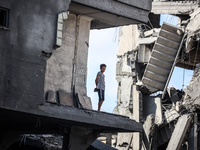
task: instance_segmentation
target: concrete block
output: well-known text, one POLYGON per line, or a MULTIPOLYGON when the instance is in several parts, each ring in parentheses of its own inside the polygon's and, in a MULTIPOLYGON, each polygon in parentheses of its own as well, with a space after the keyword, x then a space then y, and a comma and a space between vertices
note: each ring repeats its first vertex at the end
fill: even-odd
POLYGON ((143 120, 146 120, 148 116, 152 114, 153 115, 155 116, 155 124, 160 125, 163 123, 163 116, 161 99, 160 97, 146 96, 148 95, 144 96, 143 101, 143 120))
POLYGON ((79 103, 81 104, 82 108, 87 109, 93 110, 92 109, 91 99, 85 95, 86 96, 79 94, 78 95, 79 103))
POLYGON ((72 95, 63 91, 60 90, 58 91, 59 95, 59 101, 61 105, 74 106, 73 101, 72 95))
POLYGON ((56 43, 57 46, 61 46, 62 44, 62 39, 61 38, 57 38, 56 43))
POLYGON ((151 49, 149 48, 144 44, 140 44, 138 55, 138 62, 141 63, 148 63, 151 55, 151 49))
POLYGON ((63 23, 63 19, 59 19, 59 17, 57 22, 64 24, 63 23))
POLYGON ((47 92, 47 101, 53 103, 57 103, 56 94, 54 91, 51 90, 47 92))
POLYGON ((58 20, 63 20, 63 16, 61 12, 59 15, 58 13, 58 20))
POLYGON ((70 13, 66 12, 64 12, 62 13, 63 19, 64 20, 68 19, 68 14, 70 13))
POLYGON ((62 39, 62 31, 57 30, 57 37, 62 39))
POLYGON ((62 31, 63 29, 63 24, 59 22, 58 22, 57 26, 57 30, 58 30, 62 31))

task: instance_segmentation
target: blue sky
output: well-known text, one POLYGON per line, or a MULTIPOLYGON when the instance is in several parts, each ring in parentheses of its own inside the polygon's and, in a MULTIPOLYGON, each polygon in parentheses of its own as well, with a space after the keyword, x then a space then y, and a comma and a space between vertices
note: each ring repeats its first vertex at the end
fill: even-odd
POLYGON ((98 102, 98 97, 97 93, 93 91, 96 86, 95 85, 95 79, 98 71, 100 71, 100 64, 104 63, 108 66, 107 67, 105 74, 106 87, 105 94, 105 100, 102 107, 102 111, 111 112, 112 112, 117 103, 116 104, 117 98, 117 86, 118 88, 117 82, 115 79, 115 73, 117 58, 116 56, 118 47, 118 28, 109 28, 111 29, 97 30, 92 30, 90 33, 89 51, 88 56, 88 64, 87 85, 87 93, 89 97, 90 97, 92 101, 93 109, 97 110, 98 102))
MULTIPOLYGON (((93 92, 94 88, 96 87, 95 85, 95 81, 96 75, 99 70, 99 65, 103 63, 107 64, 107 69, 105 73, 106 81, 105 101, 104 102, 102 107, 102 111, 109 112, 113 112, 113 110, 116 106, 117 102, 117 89, 118 87, 116 79, 115 79, 117 56, 116 56, 118 48, 118 28, 108 28, 110 29, 96 30, 91 30, 90 35, 89 49, 88 58, 88 64, 87 85, 87 93, 88 95, 91 99, 93 107, 93 109, 97 110, 98 102, 98 97, 97 93, 93 92)), ((183 84, 183 73, 185 70, 184 84, 184 85, 188 85, 190 81, 193 74, 193 71, 187 70, 182 69, 182 68, 175 67, 169 86, 181 89, 183 84)), ((160 23, 166 22, 172 24, 177 25, 178 22, 178 18, 170 15, 163 15, 162 14, 160 23)))

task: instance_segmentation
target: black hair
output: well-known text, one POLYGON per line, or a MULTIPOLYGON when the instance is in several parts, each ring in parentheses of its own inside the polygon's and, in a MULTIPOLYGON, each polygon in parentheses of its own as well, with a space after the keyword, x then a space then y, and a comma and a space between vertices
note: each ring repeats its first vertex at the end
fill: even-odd
POLYGON ((106 64, 101 64, 100 66, 100 70, 102 67, 106 67, 106 64))

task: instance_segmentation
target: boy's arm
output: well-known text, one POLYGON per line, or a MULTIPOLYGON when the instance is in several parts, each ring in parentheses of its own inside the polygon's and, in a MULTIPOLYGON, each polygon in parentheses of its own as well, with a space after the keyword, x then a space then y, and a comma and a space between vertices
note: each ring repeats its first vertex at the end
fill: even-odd
POLYGON ((99 77, 100 79, 100 74, 99 76, 98 74, 95 81, 97 87, 98 81, 99 77))

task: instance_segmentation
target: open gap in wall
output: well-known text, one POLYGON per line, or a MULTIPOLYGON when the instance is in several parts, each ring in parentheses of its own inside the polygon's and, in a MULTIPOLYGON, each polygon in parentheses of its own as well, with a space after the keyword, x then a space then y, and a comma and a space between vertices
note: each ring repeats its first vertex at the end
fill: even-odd
POLYGON ((0 28, 8 28, 9 26, 9 10, 5 8, 0 7, 0 28))
POLYGON ((110 29, 95 30, 91 30, 90 34, 88 60, 88 65, 87 86, 87 93, 90 98, 91 96, 91 100, 93 105, 93 109, 97 111, 98 103, 98 96, 97 92, 94 92, 94 88, 96 87, 95 82, 95 81, 97 74, 100 70, 100 64, 105 63, 107 66, 105 73, 105 100, 102 106, 102 111, 111 112, 113 112, 114 107, 116 106, 117 96, 117 87, 118 87, 115 77, 116 79, 116 69, 117 57, 116 57, 118 46, 118 28, 108 28, 110 29))

